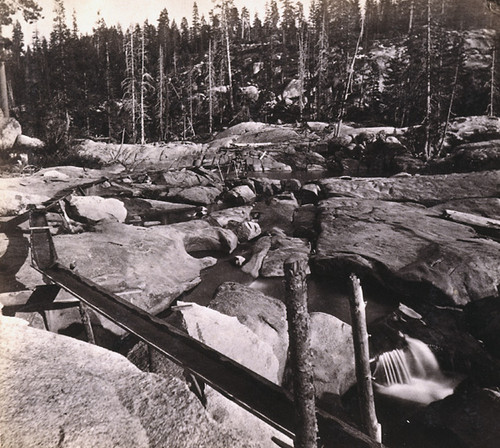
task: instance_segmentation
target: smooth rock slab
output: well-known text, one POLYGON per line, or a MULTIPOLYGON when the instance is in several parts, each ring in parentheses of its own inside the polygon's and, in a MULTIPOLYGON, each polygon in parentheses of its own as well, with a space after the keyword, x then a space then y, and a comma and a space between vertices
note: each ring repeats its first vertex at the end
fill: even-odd
MULTIPOLYGON (((186 233, 177 226, 159 226, 150 228, 136 227, 118 223, 108 222, 97 225, 95 232, 84 233, 75 235, 60 235, 55 237, 54 241, 59 260, 65 266, 74 265, 77 273, 118 294, 135 305, 154 314, 166 309, 171 302, 183 292, 192 288, 200 282, 200 270, 215 264, 216 259, 209 257, 199 259, 189 256, 186 247, 192 247, 195 243, 199 248, 203 237, 207 243, 211 250, 215 243, 215 237, 209 233, 211 228, 207 223, 203 233, 197 235, 197 240, 193 242, 186 225, 186 233)), ((38 284, 42 284, 40 277, 29 265, 29 259, 17 274, 17 280, 29 288, 38 284)), ((227 243, 219 242, 218 248, 222 250, 221 245, 227 243)))
MULTIPOLYGON (((227 315, 206 307, 201 306, 191 302, 189 307, 183 307, 181 311, 185 327, 189 335, 194 338, 271 381, 278 384, 279 363, 270 344, 257 336, 254 332, 240 322, 236 317, 227 315)), ((178 301, 179 307, 188 303, 178 301)))
POLYGON ((258 337, 271 345, 274 353, 279 362, 278 378, 280 383, 282 378, 286 362, 288 343, 288 329, 285 306, 282 301, 265 295, 258 291, 238 283, 227 282, 219 286, 215 293, 214 299, 209 303, 209 307, 227 315, 236 317, 238 321, 250 328, 258 337))
POLYGON ((172 377, 165 379, 157 375, 144 373, 119 354, 63 336, 26 327, 26 322, 12 318, 0 317, 0 427, 3 448, 33 447, 96 448, 112 447, 133 448, 167 447, 171 448, 218 447, 259 447, 249 439, 242 439, 235 432, 216 423, 208 417, 200 402, 179 379, 172 377))
POLYGON ((324 179, 319 182, 326 197, 346 197, 366 199, 377 199, 391 201, 415 202, 427 205, 435 205, 439 203, 456 199, 498 197, 500 190, 500 171, 488 171, 484 172, 465 173, 429 176, 414 176, 406 178, 379 178, 346 180, 342 179, 324 179))
POLYGON ((385 201, 337 198, 324 201, 320 204, 320 221, 321 231, 318 239, 315 265, 325 273, 331 273, 340 268, 348 271, 354 269, 363 270, 376 278, 387 287, 417 299, 437 303, 464 305, 470 301, 497 295, 500 282, 500 243, 493 240, 478 238, 474 230, 467 226, 444 220, 436 212, 417 205, 410 205, 385 201))

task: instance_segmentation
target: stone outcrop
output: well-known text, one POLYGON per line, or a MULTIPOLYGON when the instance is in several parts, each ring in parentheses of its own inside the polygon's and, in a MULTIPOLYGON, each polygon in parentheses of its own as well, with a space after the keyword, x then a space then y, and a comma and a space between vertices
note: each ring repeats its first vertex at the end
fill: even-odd
POLYGON ((473 171, 494 170, 500 169, 500 139, 484 141, 469 143, 465 143, 453 149, 446 157, 430 161, 426 169, 427 172, 436 173, 465 172, 473 171))
POLYGON ((210 218, 214 220, 219 226, 223 227, 227 226, 230 221, 241 222, 250 220, 250 215, 252 210, 252 206, 243 206, 241 207, 237 207, 225 209, 210 213, 210 218))
POLYGON ((415 435, 415 441, 418 445, 420 434, 426 434, 428 438, 423 444, 428 447, 430 443, 434 443, 430 446, 443 447, 478 448, 497 448, 500 435, 500 429, 498 422, 500 415, 500 395, 497 389, 487 389, 478 387, 471 383, 465 382, 457 388, 454 394, 425 408, 409 421, 415 435))
POLYGON ((273 382, 278 383, 279 362, 269 342, 260 338, 244 324, 240 323, 236 317, 227 315, 211 309, 192 303, 186 307, 187 303, 178 301, 179 306, 183 306, 181 310, 184 326, 190 336, 196 339, 273 382))
POLYGON ((180 202, 197 205, 209 205, 215 202, 218 197, 222 192, 219 188, 211 186, 195 186, 184 189, 180 189, 173 194, 168 193, 170 198, 180 202))
POLYGON ((416 176, 385 179, 356 179, 352 180, 328 179, 321 182, 324 193, 331 198, 321 203, 319 220, 321 229, 319 237, 315 265, 320 269, 332 270, 339 269, 356 269, 368 272, 389 288, 395 289, 405 297, 410 296, 419 300, 463 305, 471 301, 498 294, 497 286, 500 282, 499 243, 493 239, 479 237, 474 229, 468 226, 444 220, 441 215, 443 209, 455 207, 464 212, 472 210, 493 218, 500 213, 497 200, 499 171, 431 176, 416 176), (427 209, 422 205, 435 205, 427 209))
POLYGON ((222 251, 230 254, 237 247, 238 241, 236 235, 230 230, 217 227, 211 225, 207 222, 202 220, 193 220, 193 221, 178 223, 163 227, 159 227, 157 231, 168 233, 172 230, 177 230, 182 237, 185 248, 188 252, 195 252, 211 250, 216 251, 222 251))
MULTIPOLYGON (((232 240, 224 238, 232 233, 227 230, 212 227, 207 223, 201 221, 181 225, 163 226, 145 228, 110 222, 105 222, 96 226, 95 232, 72 235, 59 235, 55 237, 54 242, 61 263, 66 266, 74 266, 77 273, 120 295, 132 303, 154 314, 166 309, 170 303, 182 293, 192 288, 200 282, 200 271, 216 262, 213 257, 195 258, 189 255, 186 251, 209 250, 228 250, 236 244, 236 237, 232 234, 232 240)), ((26 287, 30 288, 43 283, 41 276, 32 269, 26 261, 17 274, 17 280, 26 287)))
POLYGON ((424 176, 416 176, 397 178, 385 178, 355 179, 349 180, 332 178, 321 180, 320 184, 326 197, 345 197, 403 202, 415 202, 427 205, 433 205, 457 199, 497 197, 499 192, 499 181, 500 171, 486 171, 488 172, 424 176))
POLYGON ((0 317, 0 386, 2 401, 0 412, 0 429, 2 433, 2 446, 8 448, 44 446, 49 447, 63 446, 69 448, 117 446, 135 448, 168 447, 173 448, 206 447, 256 447, 260 445, 247 437, 243 438, 230 429, 219 424, 209 417, 198 400, 177 377, 166 378, 142 372, 122 356, 93 345, 55 334, 30 328, 19 319, 0 317))
MULTIPOLYGON (((194 304, 189 307, 183 307, 181 311, 185 327, 191 336, 273 382, 279 384, 281 380, 280 373, 284 364, 279 362, 276 353, 282 356, 286 351, 286 345, 282 345, 286 332, 286 321, 280 320, 280 315, 285 311, 279 305, 277 300, 268 298, 256 292, 252 296, 257 298, 256 310, 248 315, 247 307, 243 310, 242 305, 252 292, 243 287, 236 287, 232 284, 226 284, 219 289, 215 300, 210 307, 225 311, 224 313, 194 304), (237 298, 231 293, 236 292, 237 298), (277 329, 272 327, 277 324, 277 329)), ((271 440, 272 436, 290 443, 287 438, 254 416, 228 400, 210 387, 205 386, 205 394, 207 402, 206 409, 215 420, 237 429, 241 435, 258 441, 262 448, 272 448, 275 443, 271 440)), ((184 301, 178 303, 184 306, 184 301)))
POLYGON ((43 169, 28 177, 6 177, 0 178, 0 216, 12 216, 24 212, 29 204, 39 205, 55 196, 61 190, 70 188, 85 183, 99 180, 108 174, 107 172, 98 170, 86 169, 68 166, 70 167, 56 167, 43 169))
POLYGON ((321 227, 314 264, 321 271, 330 272, 340 269, 344 271, 355 270, 363 271, 376 278, 388 288, 398 291, 403 297, 411 296, 416 299, 444 304, 464 305, 470 301, 498 294, 497 286, 500 282, 500 266, 498 259, 500 244, 490 239, 478 238, 474 230, 467 226, 448 221, 421 206, 374 200, 332 198, 321 203, 320 221, 321 227))

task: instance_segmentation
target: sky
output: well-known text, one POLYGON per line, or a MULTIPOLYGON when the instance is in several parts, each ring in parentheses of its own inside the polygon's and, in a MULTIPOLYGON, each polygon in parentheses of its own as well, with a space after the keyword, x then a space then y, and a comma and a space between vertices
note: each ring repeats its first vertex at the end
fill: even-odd
MULTIPOLYGON (((125 30, 130 24, 141 23, 148 19, 150 23, 156 24, 161 10, 166 8, 171 19, 175 18, 178 24, 184 15, 191 22, 193 0, 64 0, 68 25, 71 27, 73 9, 75 9, 80 32, 84 34, 91 32, 97 21, 99 12, 109 26, 120 23, 125 30)), ((53 0, 36 0, 43 9, 43 18, 34 25, 23 24, 23 29, 25 42, 29 44, 34 31, 38 29, 41 35, 48 36, 52 28, 53 6, 53 0)), ((266 0, 253 0, 249 2, 245 0, 233 0, 240 11, 244 5, 248 8, 252 17, 257 12, 262 19, 264 14, 266 0)), ((200 16, 204 14, 208 20, 208 13, 213 7, 213 0, 197 0, 200 16)), ((301 0, 306 9, 311 0, 301 0)))

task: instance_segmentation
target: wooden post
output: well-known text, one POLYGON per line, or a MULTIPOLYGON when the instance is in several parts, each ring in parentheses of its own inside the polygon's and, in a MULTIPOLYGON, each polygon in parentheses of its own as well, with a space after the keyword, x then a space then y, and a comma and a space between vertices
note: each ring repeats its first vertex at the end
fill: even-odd
POLYGON ((285 261, 284 267, 286 286, 286 301, 289 338, 290 356, 293 375, 293 383, 296 418, 296 426, 294 446, 298 448, 317 448, 317 428, 314 385, 313 380, 313 371, 311 362, 310 343, 310 321, 307 309, 307 289, 306 280, 307 258, 299 256, 293 256, 285 261))
POLYGON ((369 358, 369 353, 368 336, 366 324, 365 305, 363 294, 359 278, 355 275, 351 273, 350 278, 352 288, 352 292, 350 296, 350 304, 355 355, 356 373, 362 425, 365 433, 376 441, 380 443, 382 438, 381 427, 377 420, 375 409, 372 381, 369 358))
POLYGON ((95 339, 93 331, 92 326, 86 305, 80 301, 79 306, 79 310, 83 326, 84 326, 87 337, 88 342, 92 344, 95 344, 95 339))

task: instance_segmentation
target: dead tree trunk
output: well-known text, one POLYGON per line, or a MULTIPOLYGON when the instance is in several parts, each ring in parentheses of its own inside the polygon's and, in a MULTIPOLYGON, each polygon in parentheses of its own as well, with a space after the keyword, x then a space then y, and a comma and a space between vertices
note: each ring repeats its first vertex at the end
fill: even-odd
POLYGON ((369 354, 368 335, 366 326, 365 305, 363 294, 359 278, 352 273, 349 280, 351 280, 352 292, 350 296, 350 304, 356 367, 356 373, 361 419, 363 428, 366 434, 378 442, 381 442, 381 428, 376 416, 372 383, 372 378, 369 360, 369 354))
POLYGON ((209 98, 209 133, 212 134, 213 132, 213 74, 213 59, 212 38, 209 42, 208 67, 208 72, 209 94, 208 92, 209 98))
POLYGON ((0 98, 1 102, 0 106, 3 113, 4 118, 9 118, 10 115, 9 110, 7 84, 5 65, 5 62, 2 60, 0 60, 0 98))
POLYGON ((339 117, 337 125, 336 134, 337 138, 340 135, 343 117, 345 112, 347 101, 351 92, 353 81, 354 69, 356 60, 358 56, 359 51, 361 42, 364 32, 365 17, 362 14, 361 21, 361 26, 359 35, 357 41, 355 51, 352 58, 349 68, 348 77, 345 87, 344 93, 340 107, 339 113, 339 117))
POLYGON ((293 374, 293 383, 296 418, 296 435, 294 443, 295 448, 317 448, 317 428, 314 387, 310 348, 310 321, 307 309, 307 294, 306 277, 307 259, 299 256, 289 258, 285 263, 284 267, 286 286, 286 297, 287 317, 289 328, 290 356, 293 374))
POLYGON ((431 4, 430 0, 427 0, 427 38, 426 47, 427 45, 426 54, 426 77, 427 81, 426 104, 425 129, 425 141, 424 154, 427 160, 431 158, 432 153, 430 132, 431 126, 432 89, 431 78, 431 52, 432 48, 431 37, 431 4))

